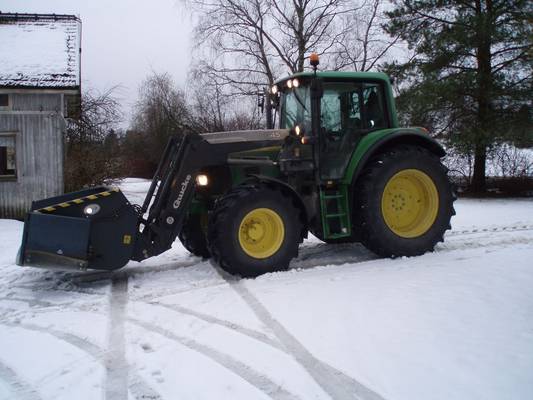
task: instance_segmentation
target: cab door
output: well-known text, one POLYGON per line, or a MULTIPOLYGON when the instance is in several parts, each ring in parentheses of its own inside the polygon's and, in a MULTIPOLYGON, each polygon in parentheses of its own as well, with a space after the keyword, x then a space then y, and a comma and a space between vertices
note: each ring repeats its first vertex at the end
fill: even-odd
POLYGON ((352 154, 362 136, 374 130, 386 128, 389 124, 385 112, 383 90, 382 85, 378 83, 366 83, 365 82, 325 82, 321 104, 320 153, 320 175, 322 180, 337 180, 343 177, 352 154))

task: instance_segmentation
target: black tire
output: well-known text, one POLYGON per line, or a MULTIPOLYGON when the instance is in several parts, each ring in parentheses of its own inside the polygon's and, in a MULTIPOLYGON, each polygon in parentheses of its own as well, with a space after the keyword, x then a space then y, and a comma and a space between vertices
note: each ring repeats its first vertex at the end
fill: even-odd
POLYGON ((207 244, 206 233, 206 223, 202 224, 202 216, 199 214, 190 214, 185 221, 182 229, 178 236, 184 247, 192 254, 206 259, 211 257, 207 244))
MULTIPOLYGON (((432 250, 437 243, 443 241, 443 236, 446 230, 451 228, 449 219, 456 214, 452 204, 456 198, 452 185, 447 177, 447 169, 440 161, 439 157, 425 149, 417 146, 399 146, 373 158, 363 172, 355 187, 355 199, 356 223, 359 227, 361 234, 361 241, 368 249, 381 256, 387 257, 410 256, 419 255, 432 250), (438 204, 434 203, 433 210, 437 212, 436 217, 427 219, 429 226, 426 230, 414 237, 407 237, 401 232, 396 232, 387 224, 385 215, 386 211, 382 211, 382 199, 386 207, 394 207, 392 201, 396 201, 387 188, 388 195, 384 193, 385 188, 399 172, 408 173, 413 170, 421 171, 432 181, 437 192, 434 197, 438 199, 438 204), (392 199, 390 204, 384 200, 392 199)), ((410 209, 411 204, 421 201, 410 200, 406 207, 403 196, 398 202, 402 212, 404 207, 410 211, 412 215, 420 215, 426 211, 414 212, 410 209)), ((414 223, 415 228, 419 220, 418 216, 414 223)), ((422 206, 420 210, 428 209, 422 206)), ((386 218, 391 218, 389 213, 386 218)))
POLYGON ((255 277, 265 273, 284 270, 288 269, 291 259, 298 256, 298 245, 302 240, 302 213, 290 196, 285 194, 279 188, 272 188, 262 184, 250 184, 237 187, 217 201, 214 209, 210 217, 208 229, 208 246, 215 262, 223 269, 231 274, 247 277, 255 277), (239 240, 241 225, 251 213, 260 209, 267 209, 275 213, 281 219, 284 234, 279 236, 280 244, 274 246, 277 250, 271 255, 261 258, 253 257, 248 254, 239 240))

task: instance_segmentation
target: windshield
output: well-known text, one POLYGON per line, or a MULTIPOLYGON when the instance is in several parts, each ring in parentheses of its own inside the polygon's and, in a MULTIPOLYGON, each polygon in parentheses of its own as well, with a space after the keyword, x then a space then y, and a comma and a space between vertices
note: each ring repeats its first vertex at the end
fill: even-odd
POLYGON ((281 95, 280 127, 289 129, 297 125, 299 125, 306 131, 310 130, 311 126, 311 116, 310 91, 308 86, 301 86, 297 88, 286 89, 281 95))

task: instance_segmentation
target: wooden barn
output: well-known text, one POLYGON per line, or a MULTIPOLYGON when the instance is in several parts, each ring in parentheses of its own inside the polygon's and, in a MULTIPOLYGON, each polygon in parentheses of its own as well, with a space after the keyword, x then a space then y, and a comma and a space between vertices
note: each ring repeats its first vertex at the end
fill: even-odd
POLYGON ((81 20, 73 15, 16 14, 0 13, 0 218, 22 218, 33 200, 54 196, 63 193, 64 135, 67 117, 79 113, 80 87, 81 20))

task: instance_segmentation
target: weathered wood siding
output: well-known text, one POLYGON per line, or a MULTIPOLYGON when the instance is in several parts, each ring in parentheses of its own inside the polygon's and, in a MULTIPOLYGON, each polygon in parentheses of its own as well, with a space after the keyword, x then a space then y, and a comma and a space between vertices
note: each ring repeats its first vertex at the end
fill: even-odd
POLYGON ((0 132, 11 132, 16 133, 16 159, 17 177, 16 181, 0 181, 0 218, 22 218, 29 209, 33 200, 54 196, 63 193, 63 133, 65 125, 61 110, 62 99, 60 94, 13 94, 12 111, 0 111, 0 132))
POLYGON ((61 107, 61 94, 30 94, 14 93, 10 94, 12 105, 12 111, 54 111, 60 113, 62 112, 61 107))

